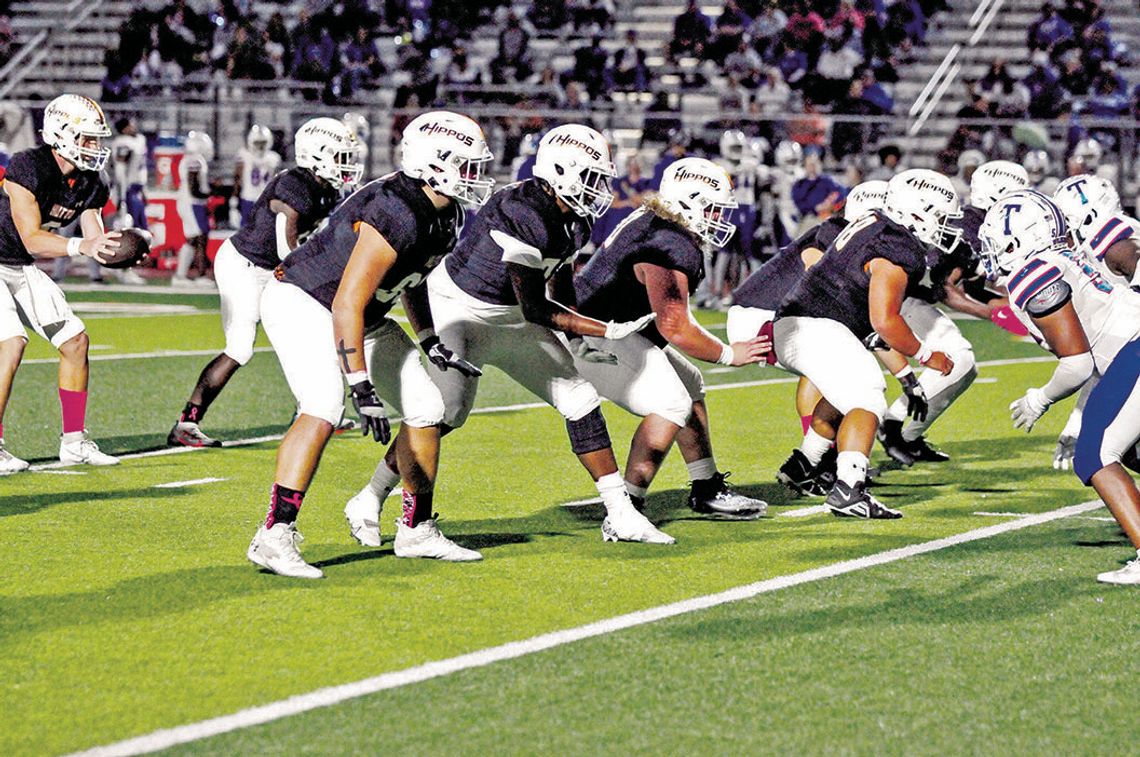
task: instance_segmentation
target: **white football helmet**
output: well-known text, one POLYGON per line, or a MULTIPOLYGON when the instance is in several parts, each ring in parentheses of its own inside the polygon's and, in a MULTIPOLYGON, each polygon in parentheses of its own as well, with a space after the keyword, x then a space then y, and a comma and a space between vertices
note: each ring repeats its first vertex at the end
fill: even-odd
POLYGON ((1049 172, 1051 162, 1048 153, 1044 150, 1032 150, 1026 154, 1023 160, 1023 164, 1031 183, 1038 184, 1044 179, 1049 172))
POLYGON ((732 212, 738 205, 735 199, 731 181, 725 169, 706 159, 689 157, 674 162, 666 168, 661 183, 658 198, 667 210, 680 216, 688 229, 704 242, 714 247, 723 247, 732 237, 736 229, 730 222, 732 212))
POLYGON ((723 132, 719 141, 720 158, 734 165, 739 164, 744 158, 749 148, 748 140, 745 134, 739 129, 728 129, 723 132))
POLYGON ((1092 171, 1098 167, 1103 154, 1103 148, 1097 140, 1092 138, 1086 138, 1078 142, 1074 148, 1071 158, 1076 161, 1079 161, 1085 170, 1092 171))
POLYGON ((802 165, 803 159, 803 151, 800 144, 791 140, 783 140, 776 146, 774 157, 776 165, 784 169, 788 169, 802 165))
POLYGON ((201 157, 208 162, 213 160, 214 156, 214 145, 211 137, 207 133, 192 130, 186 135, 184 146, 184 150, 187 154, 194 155, 201 157))
POLYGON ((1025 168, 1011 161, 999 160, 992 160, 981 165, 973 172, 970 184, 970 204, 981 210, 987 210, 1003 195, 1016 190, 1027 188, 1029 184, 1028 174, 1025 168))
POLYGON ((947 177, 935 171, 927 169, 908 169, 897 174, 889 180, 884 210, 887 217, 910 230, 919 240, 944 252, 948 252, 957 244, 962 232, 949 222, 962 216, 959 200, 953 185, 947 177))
POLYGON ((341 121, 330 117, 318 117, 305 122, 296 133, 294 142, 296 162, 299 167, 306 168, 338 190, 351 187, 358 183, 363 173, 363 166, 360 160, 359 141, 353 131, 341 121))
POLYGON ((247 135, 246 144, 248 149, 252 152, 258 155, 264 155, 272 148, 274 139, 271 130, 267 127, 255 123, 250 129, 247 135))
POLYGON ((1005 195, 989 209, 978 231, 982 249, 981 256, 987 276, 994 280, 1013 272, 1022 261, 1035 254, 1066 247, 1067 228, 1062 212, 1047 196, 1034 190, 1024 189, 1005 195))
POLYGON ((612 202, 611 181, 617 173, 611 158, 609 146, 603 135, 586 125, 568 124, 553 129, 545 134, 538 146, 532 175, 548 183, 554 193, 580 217, 595 219, 604 214, 612 202))
POLYGON ((846 198, 844 208, 844 218, 847 222, 851 222, 873 211, 882 209, 885 205, 888 187, 888 182, 883 180, 870 180, 858 184, 850 190, 846 198))
POLYGON ((1096 233, 1109 217, 1123 212, 1119 195, 1112 183, 1101 177, 1089 173, 1068 178, 1061 182, 1054 194, 1053 200, 1063 213, 1069 228, 1078 243, 1084 243, 1089 236, 1096 233))
POLYGON ((490 197, 495 181, 485 174, 493 158, 481 128, 472 119, 447 111, 431 111, 414 118, 404 130, 400 145, 400 169, 410 177, 423 180, 434 191, 465 204, 480 206, 490 197))
POLYGON ((102 109, 93 99, 77 95, 66 94, 53 99, 45 108, 42 135, 44 142, 55 150, 58 154, 81 170, 99 171, 104 167, 110 154, 110 147, 103 145, 102 140, 111 136, 111 132, 102 109))

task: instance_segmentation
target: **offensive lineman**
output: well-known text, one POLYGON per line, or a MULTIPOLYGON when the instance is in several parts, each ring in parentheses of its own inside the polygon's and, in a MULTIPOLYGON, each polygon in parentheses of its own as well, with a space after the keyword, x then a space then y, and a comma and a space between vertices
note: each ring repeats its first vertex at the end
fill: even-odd
POLYGON ((273 142, 272 132, 265 126, 254 124, 248 132, 245 147, 238 151, 234 180, 235 184, 234 188, 239 200, 240 223, 243 228, 250 223, 255 204, 269 182, 277 173, 282 161, 281 155, 272 150, 273 142))
POLYGON ((34 259, 87 256, 101 263, 118 245, 119 232, 105 232, 101 212, 109 197, 109 187, 101 172, 111 152, 102 142, 111 134, 100 106, 89 98, 64 94, 51 101, 44 112, 43 144, 16 154, 9 163, 0 195, 0 450, 0 472, 10 473, 26 469, 28 464, 4 450, 2 419, 27 338, 24 326, 29 327, 60 351, 59 390, 62 418, 60 462, 115 466, 120 460, 100 451, 96 443, 88 438, 85 423, 88 394, 88 357, 89 339, 83 322, 75 316, 58 286, 34 265, 34 259), (78 219, 82 237, 65 238, 54 232, 78 219))
MULTIPOLYGON (((481 554, 453 543, 439 531, 431 508, 444 406, 438 390, 428 377, 414 343, 387 313, 401 296, 411 325, 417 334, 432 334, 433 324, 424 278, 454 246, 465 216, 460 204, 483 205, 494 183, 482 175, 492 158, 481 129, 473 120, 442 110, 419 115, 406 126, 400 143, 400 171, 364 185, 339 206, 326 225, 283 262, 261 296, 263 324, 299 406, 299 414, 280 444, 267 518, 253 538, 246 556, 257 565, 284 576, 319 579, 324 573, 303 560, 297 548, 296 518, 325 446, 343 412, 344 382, 348 382, 364 433, 385 444, 392 438, 381 395, 394 404, 404 417, 396 442, 398 465, 404 484, 402 511, 393 548, 397 557, 425 557, 456 561, 481 560, 481 554)), ((420 345, 434 364, 465 372, 478 370, 456 357, 436 337, 425 336, 420 345)))
POLYGON ((207 276, 209 265, 206 254, 209 229, 207 202, 210 195, 209 176, 209 162, 213 159, 214 151, 213 141, 207 134, 191 130, 186 137, 183 157, 179 163, 179 180, 177 206, 185 237, 185 244, 178 250, 176 271, 171 281, 172 286, 212 286, 207 276), (192 266, 198 270, 198 276, 192 280, 187 276, 192 266))
POLYGON ((192 394, 166 440, 169 446, 218 447, 222 443, 206 435, 199 427, 209 407, 238 369, 252 358, 257 325, 260 320, 260 297, 275 268, 302 242, 333 209, 342 191, 357 184, 363 171, 356 137, 340 120, 315 117, 301 126, 295 137, 296 166, 269 179, 242 229, 223 243, 215 259, 215 274, 221 300, 222 324, 227 347, 202 370, 192 394))
MULTIPOLYGON (((547 132, 537 147, 533 178, 511 184, 496 192, 480 211, 472 228, 427 282, 438 338, 453 347, 456 355, 480 368, 487 364, 495 365, 564 415, 571 447, 594 481, 607 511, 601 530, 605 541, 632 541, 667 544, 675 540, 660 531, 634 508, 620 476, 596 390, 576 370, 573 356, 554 332, 563 332, 571 338, 593 336, 624 339, 650 322, 652 314, 626 323, 604 322, 581 316, 559 303, 573 301, 570 266, 564 264, 589 240, 592 223, 606 211, 613 198, 609 185, 615 173, 606 139, 591 127, 570 123, 547 132), (547 282, 556 276, 557 301, 547 298, 547 282)), ((378 522, 381 503, 398 480, 394 448, 390 449, 368 485, 347 504, 345 513, 354 537, 365 545, 380 545, 378 522)), ((444 433, 463 426, 473 406, 479 377, 432 366, 428 371, 444 398, 444 433)))

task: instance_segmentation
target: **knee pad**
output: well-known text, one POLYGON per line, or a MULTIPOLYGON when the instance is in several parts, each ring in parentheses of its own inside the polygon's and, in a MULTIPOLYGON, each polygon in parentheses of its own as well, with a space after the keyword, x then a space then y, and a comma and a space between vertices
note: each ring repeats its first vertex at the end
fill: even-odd
POLYGON ((572 451, 577 455, 585 454, 608 448, 612 446, 605 421, 599 408, 595 408, 579 419, 566 421, 567 429, 571 444, 572 451))
MULTIPOLYGON (((413 396, 408 398, 403 409, 404 415, 402 422, 413 428, 425 428, 442 425, 445 415, 445 406, 441 395, 435 385, 429 382, 425 386, 418 387, 413 396)), ((449 423, 453 428, 458 427, 449 423)))
POLYGON ((597 392, 593 385, 581 378, 569 381, 563 380, 558 381, 552 389, 552 403, 559 412, 570 422, 584 417, 599 408, 600 402, 597 392))

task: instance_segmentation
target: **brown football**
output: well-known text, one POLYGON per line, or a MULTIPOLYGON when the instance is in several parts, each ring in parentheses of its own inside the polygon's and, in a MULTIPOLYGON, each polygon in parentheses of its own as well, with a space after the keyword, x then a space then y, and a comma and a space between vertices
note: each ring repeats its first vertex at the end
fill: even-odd
POLYGON ((107 260, 102 265, 114 269, 121 269, 133 267, 144 260, 150 254, 149 235, 136 229, 124 229, 118 239, 119 247, 106 256, 107 260))

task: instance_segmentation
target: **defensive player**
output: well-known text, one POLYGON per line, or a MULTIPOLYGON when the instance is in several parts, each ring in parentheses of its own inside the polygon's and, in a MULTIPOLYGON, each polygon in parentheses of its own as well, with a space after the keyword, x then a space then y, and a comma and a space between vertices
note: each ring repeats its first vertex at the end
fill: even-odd
POLYGON ((1053 403, 1074 393, 1097 371, 1102 377, 1090 396, 1072 467, 1080 480, 1096 490, 1137 550, 1137 556, 1120 569, 1098 574, 1099 582, 1140 585, 1140 491, 1124 466, 1139 469, 1135 446, 1140 436, 1140 298, 1106 280, 1081 251, 1068 248, 1066 227, 1060 210, 1045 196, 1028 190, 1007 196, 990 209, 980 230, 988 272, 1008 288, 1015 313, 1060 361, 1047 384, 1032 388, 1009 406, 1015 427, 1029 431, 1053 403))
POLYGON ((183 156, 179 163, 179 181, 177 205, 186 241, 177 256, 177 268, 170 284, 176 286, 212 286, 206 274, 209 266, 206 254, 209 226, 207 202, 210 195, 209 174, 209 163, 214 157, 213 140, 203 132, 191 131, 186 137, 183 156), (190 279, 188 275, 192 266, 199 272, 196 278, 190 279))
POLYGON ((866 345, 874 336, 889 347, 947 375, 953 370, 953 361, 944 353, 932 349, 917 338, 900 312, 905 297, 915 291, 927 270, 927 245, 949 252, 961 234, 949 222, 961 215, 956 192, 946 176, 924 169, 909 169, 890 179, 884 211, 871 213, 848 225, 780 306, 773 328, 775 352, 780 362, 790 370, 811 380, 823 395, 813 411, 812 430, 821 437, 820 448, 808 457, 816 466, 832 440, 837 444, 837 480, 825 503, 835 515, 868 518, 899 518, 901 513, 884 506, 866 492, 868 456, 880 421, 887 410, 882 372, 866 345))
POLYGON ((147 142, 132 119, 123 117, 116 122, 116 129, 119 133, 113 140, 111 145, 114 168, 114 185, 118 193, 117 205, 131 220, 131 228, 147 230, 145 186, 147 182, 147 142))
POLYGON ((692 482, 687 504, 696 512, 741 519, 761 517, 767 510, 767 503, 731 491, 714 461, 702 374, 684 355, 712 363, 737 366, 760 362, 769 350, 770 340, 758 337, 726 345, 694 321, 688 304, 704 273, 704 249, 723 247, 736 229, 730 222, 736 203, 726 170, 703 158, 683 158, 666 167, 658 195, 624 221, 574 279, 578 307, 582 314, 600 320, 627 322, 654 315, 654 323, 639 333, 620 339, 586 336, 584 346, 603 355, 579 350, 575 361, 580 372, 603 396, 643 419, 633 437, 625 472, 626 485, 635 503, 644 502, 649 487, 674 440, 678 443, 692 482))
POLYGON ((29 466, 3 449, 3 416, 27 338, 24 326, 29 327, 60 351, 59 390, 62 418, 60 462, 113 466, 119 459, 101 452, 95 442, 88 438, 85 423, 88 394, 88 339, 83 322, 72 312, 58 286, 33 264, 37 258, 88 256, 101 263, 118 245, 119 232, 105 232, 101 212, 109 197, 109 188, 101 173, 111 151, 102 141, 112 135, 100 106, 91 99, 75 95, 63 95, 51 101, 44 112, 43 145, 17 153, 9 163, 0 195, 0 426, 0 472, 16 472, 29 466), (66 238, 54 232, 78 220, 83 237, 66 238))
MULTIPOLYGON (((420 339, 442 339, 461 358, 478 367, 494 365, 555 408, 564 416, 571 447, 594 481, 607 511, 601 532, 605 541, 632 541, 669 544, 675 540, 660 531, 634 508, 618 470, 597 392, 577 371, 572 354, 554 333, 625 339, 651 321, 652 313, 625 323, 599 321, 575 313, 559 303, 573 304, 570 266, 564 265, 590 238, 591 223, 605 212, 612 200, 610 182, 615 173, 605 137, 590 127, 570 123, 551 130, 539 141, 533 178, 511 184, 494 194, 451 255, 430 277, 428 284, 437 337, 421 332, 420 339), (547 297, 547 281, 561 272, 557 302, 547 297)), ((354 537, 366 544, 379 545, 378 517, 382 501, 397 481, 395 450, 390 449, 368 485, 348 503, 345 513, 354 537)), ((463 426, 474 404, 479 377, 433 366, 428 370, 444 398, 444 432, 463 426)))
POLYGON ((273 133, 266 127, 255 123, 248 132, 245 147, 238 152, 235 174, 235 192, 239 199, 241 226, 244 227, 250 223, 254 205, 272 178, 277 174, 282 160, 280 155, 272 150, 273 142, 273 133))
POLYGON ((225 241, 216 255, 214 268, 221 301, 222 325, 226 341, 225 350, 206 365, 181 415, 168 436, 169 446, 216 447, 222 443, 206 435, 199 427, 210 406, 237 370, 252 358, 260 312, 261 295, 275 268, 329 215, 343 190, 356 185, 362 173, 357 141, 353 133, 338 119, 314 118, 302 125, 295 137, 296 166, 269 179, 242 229, 225 241))
POLYGON ((463 222, 462 202, 480 206, 487 198, 494 182, 483 174, 493 157, 476 122, 444 110, 420 115, 406 126, 400 144, 400 171, 364 185, 340 205, 323 228, 284 260, 262 294, 262 320, 299 407, 299 414, 280 445, 267 518, 253 538, 246 556, 254 563, 283 576, 321 578, 321 569, 304 562, 297 548, 296 518, 325 446, 343 412, 344 380, 348 382, 364 433, 385 444, 391 437, 381 395, 404 416, 396 444, 399 471, 404 482, 403 511, 397 522, 394 550, 397 557, 427 557, 455 561, 481 560, 480 553, 461 547, 440 534, 431 508, 444 406, 437 388, 426 373, 415 344, 387 313, 401 296, 411 324, 430 360, 454 370, 477 372, 432 336, 433 324, 424 278, 454 246, 463 222))

